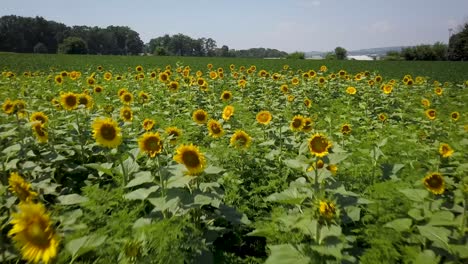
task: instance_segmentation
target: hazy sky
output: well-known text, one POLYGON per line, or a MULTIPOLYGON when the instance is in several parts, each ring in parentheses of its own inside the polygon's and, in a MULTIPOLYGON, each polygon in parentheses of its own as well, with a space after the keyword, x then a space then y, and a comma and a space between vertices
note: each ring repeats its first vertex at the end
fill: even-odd
POLYGON ((424 44, 431 44, 437 41, 448 42, 449 28, 455 28, 462 23, 468 21, 468 0, 257 0, 197 0, 180 0, 176 1, 166 0, 135 0, 131 1, 119 0, 84 0, 74 1, 52 0, 11 0, 1 2, 0 15, 41 16, 49 20, 53 20, 69 25, 84 25, 105 27, 109 25, 126 25, 138 32, 145 43, 152 38, 168 34, 183 33, 194 38, 210 37, 217 41, 218 46, 227 45, 232 49, 243 49, 257 47, 274 48, 288 52, 297 51, 329 51, 340 45, 348 50, 378 47, 424 44))

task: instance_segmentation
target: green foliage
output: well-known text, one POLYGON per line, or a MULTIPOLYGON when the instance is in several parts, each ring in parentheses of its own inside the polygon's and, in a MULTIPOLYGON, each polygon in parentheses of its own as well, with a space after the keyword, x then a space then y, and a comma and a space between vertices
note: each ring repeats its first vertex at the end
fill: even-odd
POLYGON ((342 47, 336 47, 334 51, 335 55, 337 60, 345 60, 347 57, 347 50, 342 47))
POLYGON ((305 53, 303 52, 295 52, 288 54, 287 59, 305 59, 305 53))
POLYGON ((60 44, 58 49, 58 53, 67 54, 86 54, 87 52, 87 46, 86 42, 82 39, 77 37, 69 37, 65 39, 64 39, 63 43, 60 44))
POLYGON ((447 59, 447 52, 448 48, 447 45, 440 42, 436 42, 435 44, 431 45, 416 45, 418 46, 404 48, 401 52, 401 56, 405 58, 405 60, 422 60, 433 61, 437 60, 438 61, 447 59))
POLYGON ((461 31, 451 36, 449 42, 449 52, 448 50, 450 60, 464 61, 468 60, 468 23, 465 23, 462 28, 461 31))

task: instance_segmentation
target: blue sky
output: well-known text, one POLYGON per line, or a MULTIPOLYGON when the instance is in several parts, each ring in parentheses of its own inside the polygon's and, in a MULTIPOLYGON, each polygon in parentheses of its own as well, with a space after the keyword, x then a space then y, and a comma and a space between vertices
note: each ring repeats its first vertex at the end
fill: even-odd
POLYGON ((84 25, 105 27, 109 25, 126 25, 138 32, 145 43, 152 38, 168 34, 183 33, 194 38, 210 37, 217 41, 218 46, 227 45, 232 49, 243 49, 257 47, 274 48, 288 52, 297 51, 329 51, 340 45, 348 50, 378 47, 425 44, 431 44, 437 41, 448 42, 448 30, 468 21, 468 0, 257 0, 230 0, 181 0, 177 1, 163 0, 135 0, 131 1, 119 0, 81 0, 77 1, 49 0, 12 0, 1 3, 0 15, 40 16, 70 25, 84 25))

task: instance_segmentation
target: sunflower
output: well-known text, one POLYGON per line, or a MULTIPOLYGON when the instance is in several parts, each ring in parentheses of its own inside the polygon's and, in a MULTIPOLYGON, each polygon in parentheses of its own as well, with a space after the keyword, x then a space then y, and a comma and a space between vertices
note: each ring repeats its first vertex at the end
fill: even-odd
POLYGON ((91 77, 87 78, 87 84, 91 86, 95 85, 96 83, 96 81, 92 75, 91 77))
POLYGON ((243 79, 242 79, 238 81, 238 86, 241 88, 245 88, 247 84, 247 81, 243 79))
POLYGON ((152 119, 150 119, 146 118, 142 123, 142 127, 143 125, 144 130, 149 131, 152 129, 153 129, 154 125, 155 125, 155 121, 152 119))
POLYGON ((122 141, 122 137, 121 130, 115 121, 109 118, 98 118, 94 120, 92 125, 93 131, 93 136, 98 144, 110 148, 114 148, 120 145, 122 141))
POLYGON ((213 80, 214 80, 218 77, 218 73, 216 71, 212 71, 209 73, 209 77, 213 80))
POLYGON ((201 78, 201 77, 197 79, 197 83, 199 86, 203 86, 207 83, 204 78, 201 78))
POLYGON ((324 77, 319 77, 318 82, 318 83, 322 85, 323 84, 327 81, 326 80, 324 77))
POLYGON ((64 80, 62 76, 63 75, 56 75, 54 79, 56 84, 61 85, 63 84, 64 80))
POLYGON ((305 132, 310 132, 313 128, 313 122, 312 118, 308 117, 306 118, 304 118, 304 126, 302 127, 302 131, 305 132))
POLYGON ((150 95, 143 91, 140 91, 138 95, 140 103, 143 103, 144 104, 148 102, 150 98, 149 96, 150 95))
POLYGON ((37 262, 49 263, 57 254, 57 248, 59 243, 59 239, 54 230, 50 217, 46 212, 44 205, 40 203, 31 203, 20 203, 18 212, 12 214, 12 219, 10 223, 14 226, 8 233, 15 243, 16 247, 21 249, 22 258, 30 262, 39 263, 37 262))
POLYGON ((135 70, 138 72, 142 72, 143 71, 143 67, 141 65, 137 65, 139 66, 136 66, 135 70))
POLYGON ((213 64, 212 63, 208 63, 207 66, 207 67, 210 71, 213 67, 213 64))
POLYGON ((128 92, 124 92, 120 97, 121 102, 127 105, 131 104, 132 103, 134 98, 133 97, 132 93, 128 92))
POLYGON ((383 92, 386 94, 390 94, 392 92, 393 88, 393 86, 388 84, 386 85, 384 85, 383 88, 383 92))
POLYGON ((163 146, 161 138, 159 133, 148 132, 144 134, 138 139, 138 144, 141 151, 145 152, 152 158, 153 158, 158 154, 162 152, 163 146))
POLYGON ((387 117, 385 113, 380 113, 378 116, 379 120, 383 122, 385 122, 387 119, 387 117))
POLYGON ((441 143, 439 147, 439 152, 442 157, 445 158, 452 156, 452 155, 454 152, 454 150, 449 145, 445 143, 441 143))
POLYGON ((31 115, 30 120, 32 122, 38 121, 42 124, 44 124, 48 122, 48 116, 46 115, 42 112, 35 112, 31 115))
POLYGON ((234 113, 234 107, 230 105, 227 106, 223 109, 222 118, 227 121, 228 120, 229 120, 234 113))
POLYGON ((382 76, 378 75, 374 78, 375 82, 381 82, 383 80, 382 76))
POLYGON ((133 119, 133 113, 130 107, 126 106, 125 106, 120 109, 120 118, 125 122, 131 122, 133 119))
POLYGON ((153 71, 153 72, 150 73, 150 79, 152 80, 156 78, 157 74, 157 73, 153 71))
POLYGON ((272 79, 276 81, 280 80, 281 79, 281 75, 279 73, 275 73, 272 75, 272 79))
POLYGON ((264 125, 268 125, 271 121, 272 120, 272 116, 270 112, 268 111, 262 111, 258 113, 256 117, 257 122, 264 125))
POLYGON ((290 123, 290 126, 289 126, 292 131, 297 132, 302 130, 305 124, 305 120, 303 116, 299 115, 297 115, 293 117, 290 123))
POLYGON ((355 87, 350 86, 350 88, 349 86, 346 90, 346 94, 347 93, 351 95, 357 94, 356 93, 357 91, 355 87))
POLYGON ((289 102, 293 102, 295 100, 295 96, 293 95, 288 95, 287 98, 288 103, 289 102))
POLYGON ((321 66, 320 67, 320 71, 322 72, 326 72, 328 70, 327 66, 323 65, 321 66))
POLYGON ((110 72, 106 72, 105 74, 104 72, 104 78, 106 81, 110 81, 112 78, 112 74, 110 72))
POLYGON ((94 93, 102 93, 103 89, 103 87, 98 85, 93 88, 94 93))
POLYGON ((3 111, 7 114, 9 115, 13 113, 14 111, 14 105, 13 101, 9 100, 11 99, 6 99, 3 104, 2 107, 3 111))
POLYGON ((317 74, 314 70, 310 70, 308 73, 310 78, 315 78, 317 74))
POLYGON ((436 95, 440 95, 438 96, 442 95, 443 91, 444 90, 440 87, 436 87, 434 91, 436 94, 436 95))
POLYGON ((289 92, 289 88, 287 84, 284 84, 280 86, 280 89, 283 94, 287 94, 289 92))
POLYGON ((241 130, 237 130, 232 136, 230 139, 230 145, 236 148, 241 149, 246 149, 250 146, 251 142, 251 137, 245 132, 241 130))
POLYGON ((207 128, 208 126, 209 135, 214 138, 220 138, 224 133, 224 131, 222 125, 217 121, 213 119, 211 119, 208 121, 207 128))
POLYGON ((192 119, 198 124, 205 124, 207 121, 208 116, 207 112, 202 109, 197 109, 199 110, 194 111, 192 115, 192 119))
POLYGON ((333 175, 337 175, 336 174, 338 170, 338 169, 337 165, 333 164, 331 164, 327 166, 326 169, 332 173, 333 175))
POLYGON ((167 72, 161 72, 159 75, 159 80, 162 82, 167 82, 169 80, 169 76, 167 72))
POLYGON ((428 99, 423 98, 421 101, 422 105, 426 108, 430 107, 431 103, 430 102, 428 99))
POLYGON ((93 99, 90 95, 86 94, 82 93, 84 94, 78 94, 77 97, 79 104, 79 105, 83 105, 85 108, 90 109, 93 107, 93 99))
POLYGON ((330 141, 323 135, 318 133, 316 133, 309 139, 308 144, 310 152, 317 157, 323 157, 327 155, 329 149, 332 145, 330 141))
POLYGON ((68 76, 71 80, 75 80, 81 76, 81 73, 76 71, 73 71, 69 73, 68 76))
POLYGON ((16 172, 11 172, 10 175, 8 182, 9 184, 9 190, 13 193, 23 202, 28 202, 33 200, 38 194, 35 192, 31 190, 31 184, 28 182, 16 172))
POLYGON ((44 143, 48 141, 48 135, 47 131, 42 123, 38 121, 37 121, 32 124, 32 129, 37 139, 40 143, 44 143))
POLYGON ((168 87, 171 92, 177 92, 179 89, 179 82, 175 81, 171 81, 170 83, 169 81, 168 87))
POLYGON ((64 109, 69 110, 74 110, 78 105, 78 99, 76 94, 71 92, 66 92, 68 93, 63 93, 61 96, 61 103, 64 109))
POLYGON ((307 170, 308 172, 313 171, 316 169, 314 168, 321 169, 324 167, 324 163, 322 159, 320 159, 317 161, 312 163, 307 170))
POLYGON ((178 137, 179 139, 182 135, 182 131, 178 128, 173 126, 174 127, 169 127, 165 129, 166 134, 170 137, 170 143, 172 144, 176 144, 178 137))
POLYGON ((425 111, 426 116, 431 120, 434 120, 436 117, 436 111, 433 109, 429 109, 425 111))
POLYGON ((199 77, 201 77, 203 74, 203 72, 199 70, 196 72, 196 76, 199 77))
POLYGON ((350 125, 348 124, 343 124, 341 128, 340 132, 344 135, 350 134, 352 130, 350 125))
POLYGON ((434 172, 435 173, 430 173, 423 179, 423 183, 427 189, 433 193, 434 194, 443 194, 445 190, 445 182, 443 177, 440 173, 434 172))
POLYGON ((336 213, 336 207, 334 203, 329 201, 320 201, 319 206, 319 213, 325 220, 329 221, 333 219, 335 217, 336 213))
POLYGON ((221 95, 220 99, 221 99, 226 102, 232 99, 232 92, 230 91, 223 91, 223 93, 221 95))
POLYGON ((460 113, 458 112, 452 112, 450 115, 452 120, 454 121, 458 121, 458 120, 460 117, 460 113))
POLYGON ((176 155, 174 156, 174 160, 180 164, 184 165, 188 171, 187 174, 190 175, 197 175, 203 172, 206 166, 206 162, 205 157, 200 151, 198 147, 192 144, 188 145, 182 145, 178 147, 176 151, 176 155))

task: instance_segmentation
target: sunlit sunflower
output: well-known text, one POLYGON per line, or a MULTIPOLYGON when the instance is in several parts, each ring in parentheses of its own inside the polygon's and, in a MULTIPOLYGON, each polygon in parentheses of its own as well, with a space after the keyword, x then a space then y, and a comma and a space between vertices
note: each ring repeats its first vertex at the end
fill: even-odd
POLYGON ((64 80, 62 76, 60 75, 56 75, 54 79, 56 84, 61 85, 63 84, 64 80))
POLYGON ((209 77, 213 80, 214 80, 218 77, 218 73, 216 71, 212 71, 209 73, 209 77))
POLYGON ((161 72, 159 75, 159 81, 163 82, 167 82, 169 79, 169 74, 168 76, 167 72, 161 72))
POLYGON ((324 77, 319 77, 318 82, 321 86, 322 85, 325 84, 326 80, 324 77))
POLYGON ((88 78, 87 79, 87 84, 90 86, 92 86, 96 84, 96 79, 95 81, 94 77, 90 77, 88 78))
POLYGON ((33 200, 38 194, 31 189, 31 184, 28 182, 16 172, 11 172, 10 175, 8 182, 9 184, 9 190, 14 194, 23 202, 28 202, 33 200))
POLYGON ((188 145, 182 145, 178 147, 176 151, 176 155, 174 156, 174 160, 180 164, 184 165, 188 171, 187 174, 190 175, 197 175, 203 172, 206 166, 206 160, 204 155, 200 151, 198 147, 192 144, 188 145))
POLYGON ((207 121, 208 116, 207 112, 202 109, 197 109, 199 110, 194 111, 192 115, 192 119, 198 124, 205 124, 207 121))
POLYGON ((284 84, 280 86, 280 89, 283 94, 287 94, 289 91, 289 89, 287 84, 284 84))
POLYGON ((257 122, 263 125, 267 125, 271 122, 272 118, 272 116, 270 112, 268 111, 262 111, 258 113, 256 117, 257 122))
POLYGON ((138 72, 142 72, 143 71, 143 67, 141 65, 137 65, 139 66, 136 66, 135 70, 138 72))
POLYGON ((138 139, 138 144, 140 149, 142 152, 146 152, 151 158, 154 158, 157 154, 161 153, 163 148, 163 144, 159 133, 148 132, 144 134, 138 139))
POLYGON ((277 73, 273 73, 275 74, 272 74, 272 79, 276 81, 280 80, 281 78, 281 74, 277 73))
POLYGON ((124 92, 120 97, 121 102, 127 105, 131 104, 132 103, 134 98, 133 97, 132 93, 128 92, 124 92))
POLYGON ((42 112, 34 112, 30 117, 30 121, 33 122, 39 121, 42 124, 44 124, 48 122, 48 116, 46 115, 42 112))
POLYGON ((126 106, 125 106, 120 109, 120 118, 125 122, 131 122, 133 119, 133 113, 130 107, 126 106))
POLYGON ((115 121, 109 118, 98 118, 94 120, 92 125, 93 131, 93 136, 98 144, 110 148, 115 148, 120 145, 122 141, 122 137, 121 130, 115 121))
POLYGON ((230 91, 223 91, 223 93, 221 95, 220 99, 224 101, 225 102, 226 102, 232 99, 232 92, 230 91))
POLYGON ((425 111, 425 115, 431 120, 434 120, 436 117, 436 111, 433 109, 429 109, 425 111))
POLYGON ((93 88, 94 93, 102 93, 104 89, 103 88, 103 87, 98 85, 93 88))
POLYGON ((242 130, 237 130, 232 136, 230 139, 230 145, 236 148, 241 149, 247 149, 250 145, 252 140, 250 136, 245 132, 242 130))
POLYGON ((41 122, 37 121, 33 123, 31 127, 33 132, 37 139, 40 143, 46 143, 48 140, 48 133, 45 127, 41 122))
POLYGON ((167 135, 170 139, 170 143, 172 144, 176 144, 177 143, 177 139, 181 137, 182 136, 182 132, 179 128, 172 126, 174 127, 169 127, 165 129, 165 131, 167 135))
POLYGON ((169 91, 173 92, 177 92, 179 89, 179 82, 175 81, 171 81, 170 83, 169 81, 168 87, 169 91))
POLYGON ((292 119, 289 126, 292 131, 297 132, 302 130, 305 124, 305 120, 303 116, 299 115, 297 115, 292 118, 292 119))
POLYGON ((152 80, 156 78, 157 74, 157 73, 153 71, 153 72, 150 73, 150 79, 152 80))
POLYGON ((326 169, 332 173, 332 175, 336 175, 336 174, 338 170, 338 166, 335 164, 331 164, 327 166, 326 169))
POLYGON ((154 125, 155 125, 155 121, 152 119, 150 119, 146 118, 142 123, 143 129, 147 131, 151 131, 149 130, 153 129, 154 125))
POLYGON ((346 92, 347 93, 351 95, 357 94, 356 93, 357 91, 355 87, 349 86, 351 87, 347 87, 346 92))
POLYGON ((117 94, 120 98, 124 93, 126 93, 130 92, 125 88, 122 88, 118 90, 117 94))
POLYGON ((440 173, 434 172, 435 173, 430 173, 423 179, 423 183, 427 189, 433 193, 434 194, 443 194, 445 190, 445 182, 443 177, 440 173))
POLYGON ((392 92, 393 88, 393 87, 394 86, 387 84, 383 86, 383 92, 386 94, 390 94, 392 92))
POLYGON ((344 135, 350 134, 352 130, 350 125, 348 124, 343 124, 341 127, 341 128, 340 132, 344 135))
POLYGON ((317 74, 314 70, 310 70, 308 73, 310 78, 314 78, 318 75, 317 74))
POLYGON ((426 108, 430 107, 431 103, 430 102, 428 99, 423 98, 421 101, 422 105, 426 108))
POLYGON ((69 92, 61 94, 61 104, 64 109, 69 110, 75 110, 78 105, 78 99, 76 94, 71 92, 69 92))
POLYGON ((295 100, 295 96, 293 95, 288 95, 287 97, 287 101, 291 103, 292 102, 295 100))
POLYGON ((384 113, 380 113, 378 116, 378 117, 381 122, 385 122, 387 119, 387 115, 384 113))
POLYGON ((228 120, 229 120, 234 113, 234 107, 230 105, 227 106, 223 109, 222 118, 227 121, 228 120))
POLYGON ((202 86, 206 85, 207 82, 206 81, 204 78, 199 77, 197 80, 197 84, 200 86, 202 86))
POLYGON ((11 99, 6 99, 3 104, 2 107, 3 111, 7 114, 9 115, 13 113, 14 111, 14 105, 13 101, 9 100, 11 99))
POLYGON ((214 138, 220 138, 224 133, 224 131, 222 125, 217 121, 213 119, 210 119, 208 122, 207 126, 209 133, 210 136, 214 138))
POLYGON ((12 219, 10 223, 14 227, 8 232, 8 236, 10 236, 15 243, 15 246, 21 250, 22 258, 30 262, 37 263, 42 262, 48 264, 57 254, 57 250, 59 243, 59 238, 55 233, 54 228, 49 216, 46 212, 44 205, 40 203, 31 203, 20 203, 18 212, 12 214, 12 219))
POLYGON ((336 213, 336 207, 334 203, 329 201, 320 201, 319 206, 319 212, 321 217, 328 221, 332 220, 335 217, 336 213))
POLYGON ((104 72, 104 78, 106 81, 110 81, 112 78, 112 74, 110 72, 106 72, 105 74, 104 72))
POLYGON ((312 102, 309 98, 305 98, 304 101, 304 105, 308 108, 310 108, 312 106, 312 102))
POLYGON ((460 113, 458 112, 452 112, 450 115, 452 120, 454 121, 458 121, 460 117, 460 113))
POLYGON ((299 78, 295 77, 293 77, 291 81, 291 84, 295 86, 299 84, 299 78))
POLYGON ((439 96, 443 94, 443 89, 440 87, 436 87, 434 91, 436 95, 440 95, 439 96))
POLYGON ((439 147, 439 154, 444 158, 446 158, 451 157, 454 152, 454 151, 449 145, 445 143, 441 143, 439 147))
POLYGON ((94 101, 93 103, 93 99, 90 95, 82 93, 83 94, 78 94, 77 97, 79 105, 83 105, 85 108, 90 109, 93 107, 94 101))
POLYGON ((333 145, 331 143, 324 135, 317 133, 313 135, 312 135, 308 142, 308 146, 311 153, 312 154, 317 157, 323 157, 327 155, 330 147, 333 145))
POLYGON ((242 79, 238 81, 238 86, 241 88, 245 88, 247 84, 247 81, 243 79, 242 79))

